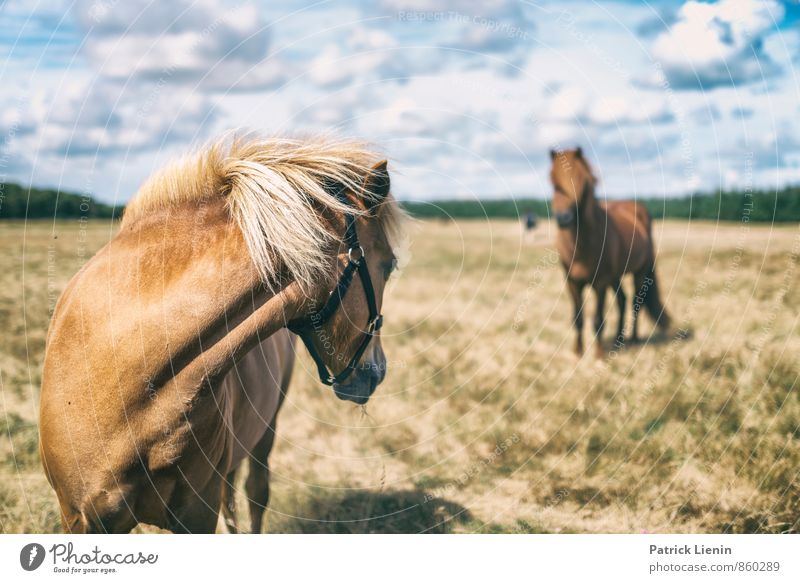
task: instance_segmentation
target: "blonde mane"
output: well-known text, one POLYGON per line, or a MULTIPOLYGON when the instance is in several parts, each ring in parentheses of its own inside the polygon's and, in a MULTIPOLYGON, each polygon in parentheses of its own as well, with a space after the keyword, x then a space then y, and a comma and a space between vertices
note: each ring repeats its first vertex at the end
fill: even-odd
POLYGON ((363 142, 322 137, 296 138, 279 137, 263 138, 247 135, 243 137, 223 137, 201 151, 165 168, 148 179, 127 206, 122 221, 123 228, 142 216, 186 202, 224 196, 232 215, 241 230, 253 261, 263 281, 273 291, 276 287, 279 268, 282 264, 303 289, 311 289, 330 263, 326 251, 338 236, 329 231, 314 205, 342 213, 364 214, 368 212, 348 206, 327 190, 325 184, 340 184, 367 203, 377 202, 377 216, 393 248, 400 238, 405 214, 393 198, 377 201, 373 193, 363 191, 364 181, 371 169, 381 158, 363 142))

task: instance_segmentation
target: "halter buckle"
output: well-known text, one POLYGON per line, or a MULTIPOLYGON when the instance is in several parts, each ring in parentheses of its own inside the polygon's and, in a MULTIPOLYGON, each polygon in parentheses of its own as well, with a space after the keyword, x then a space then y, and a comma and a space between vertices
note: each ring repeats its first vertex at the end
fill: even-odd
POLYGON ((382 315, 380 314, 369 322, 366 332, 368 335, 372 336, 381 328, 382 324, 382 315))
POLYGON ((364 257, 365 253, 363 247, 359 246, 356 248, 351 247, 348 251, 348 260, 354 263, 359 264, 364 257), (355 259, 353 257, 353 251, 356 250, 359 256, 355 259))

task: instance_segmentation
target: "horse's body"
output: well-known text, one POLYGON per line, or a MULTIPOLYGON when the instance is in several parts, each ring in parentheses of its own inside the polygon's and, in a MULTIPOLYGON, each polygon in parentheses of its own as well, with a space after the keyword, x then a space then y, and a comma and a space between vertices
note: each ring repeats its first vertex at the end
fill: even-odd
MULTIPOLYGON (((66 532, 127 532, 141 521, 177 532, 214 532, 224 493, 225 480, 251 451, 264 467, 274 433, 274 419, 287 384, 292 362, 290 335, 282 330, 288 321, 304 316, 327 298, 348 252, 337 245, 352 204, 379 303, 392 250, 385 232, 400 215, 389 193, 385 163, 373 167, 375 155, 353 144, 276 140, 219 146, 149 182, 129 206, 119 233, 70 280, 56 307, 47 339, 40 412, 40 450, 47 475, 58 496, 66 532), (346 203, 331 196, 324 185, 339 181, 348 192, 346 203)), ((322 330, 335 344, 335 350, 321 350, 332 370, 338 370, 364 338, 358 324, 366 319, 363 296, 356 290, 345 295, 339 311, 322 330)), ((339 397, 364 403, 380 380, 370 370, 385 370, 385 358, 376 332, 358 370, 333 388, 339 397)), ((265 482, 265 472, 252 472, 254 487, 265 482)), ((266 501, 266 488, 253 499, 266 501)), ((260 516, 252 516, 256 531, 260 525, 260 516)))
POLYGON ((574 323, 576 330, 575 352, 579 354, 583 352, 583 288, 590 284, 598 299, 594 323, 596 334, 596 349, 598 356, 603 354, 601 338, 605 320, 604 312, 606 295, 609 287, 616 296, 619 313, 617 339, 623 339, 626 298, 621 286, 621 280, 625 274, 633 274, 635 290, 632 333, 632 341, 638 338, 637 319, 642 304, 661 328, 669 327, 669 318, 661 302, 655 275, 655 253, 652 235, 652 221, 647 209, 633 201, 612 201, 601 204, 595 197, 595 179, 580 149, 572 151, 551 152, 553 163, 551 177, 554 187, 553 209, 559 228, 556 239, 556 245, 566 276, 569 291, 574 307, 574 323))

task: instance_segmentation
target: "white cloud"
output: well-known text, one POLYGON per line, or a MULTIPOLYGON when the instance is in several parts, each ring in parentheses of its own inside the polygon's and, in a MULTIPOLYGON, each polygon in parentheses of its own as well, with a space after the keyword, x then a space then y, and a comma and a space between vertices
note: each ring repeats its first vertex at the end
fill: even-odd
POLYGON ((157 149, 176 142, 189 142, 202 138, 215 118, 215 112, 209 99, 199 94, 182 93, 154 88, 123 91, 120 87, 103 82, 75 79, 60 87, 58 91, 41 91, 32 96, 30 107, 26 121, 32 129, 24 140, 39 158, 87 156, 103 158, 122 152, 134 153, 157 149))
POLYGON ((663 123, 671 121, 673 116, 665 99, 658 95, 640 93, 624 95, 593 96, 577 85, 565 85, 559 87, 552 95, 548 96, 544 119, 553 123, 572 123, 584 125, 611 126, 641 125, 663 123))
POLYGON ((182 0, 147 4, 113 0, 80 0, 62 23, 65 7, 50 5, 22 34, 14 26, 27 20, 31 6, 12 0, 13 22, 4 29, 24 47, 7 58, 6 94, 0 100, 0 131, 15 129, 15 168, 30 168, 35 182, 86 185, 88 172, 99 193, 120 191, 122 198, 172 153, 221 130, 241 126, 269 132, 336 130, 376 142, 391 157, 397 193, 421 199, 470 193, 481 196, 540 193, 547 190, 548 146, 584 146, 603 177, 603 193, 621 195, 645 188, 649 194, 685 192, 692 187, 715 188, 748 150, 755 153, 756 179, 769 169, 785 178, 797 160, 785 152, 796 151, 796 86, 790 73, 797 60, 800 34, 786 26, 774 28, 785 12, 775 1, 731 0, 680 3, 657 20, 652 6, 628 2, 525 3, 518 0, 363 0, 309 5, 230 0, 182 0), (657 59, 673 89, 635 86, 631 81, 652 72, 657 59), (684 139, 691 144, 691 177, 680 144, 684 139), (754 84, 761 78, 760 66, 770 78, 768 89, 754 84), (714 93, 676 90, 698 87, 700 83, 714 93), (29 70, 42 60, 47 65, 31 74, 29 70), (24 96, 24 108, 13 105, 18 95, 24 96), (43 48, 54 37, 60 44, 43 48))
POLYGON ((599 99, 591 105, 586 113, 582 118, 583 122, 603 126, 626 125, 645 125, 663 123, 671 121, 673 116, 666 101, 662 98, 653 96, 643 99, 636 99, 620 96, 610 96, 599 99))
POLYGON ((444 64, 453 67, 478 67, 495 69, 504 74, 516 74, 516 67, 522 65, 533 48, 536 30, 536 25, 530 16, 531 8, 516 0, 485 0, 478 2, 467 0, 383 0, 375 4, 365 3, 365 15, 388 18, 387 25, 405 44, 429 46, 428 59, 409 59, 404 63, 411 73, 436 70, 444 64))
POLYGON ((671 84, 676 88, 711 88, 722 85, 735 85, 751 83, 776 74, 779 68, 762 49, 764 37, 784 18, 784 7, 774 0, 724 0, 714 3, 699 2, 692 0, 683 5, 678 13, 676 22, 666 31, 657 36, 653 44, 653 57, 660 61, 671 84))
POLYGON ((309 79, 318 86, 325 88, 333 88, 355 83, 368 77, 375 73, 389 75, 393 59, 401 59, 403 55, 392 50, 398 45, 396 39, 386 32, 378 29, 369 29, 363 26, 356 26, 349 29, 343 48, 334 43, 326 45, 309 66, 309 79))
POLYGON ((250 90, 275 86, 285 80, 286 74, 282 61, 268 57, 270 42, 269 28, 255 3, 245 2, 235 5, 223 0, 177 0, 144 4, 106 0, 80 0, 76 6, 76 17, 85 32, 84 52, 100 76, 122 82, 130 80, 158 81, 167 80, 172 84, 200 85, 206 88, 229 90, 250 90))

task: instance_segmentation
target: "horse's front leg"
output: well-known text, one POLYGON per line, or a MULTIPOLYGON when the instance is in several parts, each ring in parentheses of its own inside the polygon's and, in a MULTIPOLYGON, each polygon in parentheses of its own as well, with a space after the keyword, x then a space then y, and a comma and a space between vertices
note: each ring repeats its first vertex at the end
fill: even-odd
POLYGON ((574 349, 576 355, 581 356, 584 350, 582 337, 583 325, 583 288, 584 284, 580 283, 568 278, 567 281, 569 291, 573 302, 574 312, 574 325, 576 333, 576 339, 574 349))
POLYGON ((171 500, 167 528, 173 532, 179 534, 199 533, 204 534, 213 534, 216 530, 221 506, 222 478, 215 475, 201 491, 187 483, 182 484, 176 500, 171 500))
POLYGON ((625 313, 627 299, 621 284, 621 282, 617 282, 615 287, 616 293, 617 304, 619 315, 618 325, 616 337, 616 342, 621 345, 624 341, 625 313))
POLYGON ((634 286, 635 294, 632 303, 632 328, 630 340, 631 343, 638 343, 638 316, 644 302, 644 298, 646 293, 645 280, 644 272, 634 273, 634 286))
POLYGON ((250 533, 257 534, 262 532, 264 514, 268 505, 270 496, 270 481, 269 458, 275 435, 274 430, 270 427, 250 455, 249 464, 249 472, 246 482, 246 490, 248 497, 251 525, 250 533))
POLYGON ((602 358, 605 353, 602 344, 602 334, 605 322, 605 301, 607 289, 605 286, 594 287, 597 299, 596 311, 594 320, 595 334, 595 353, 598 358, 602 358))
POLYGON ((238 528, 236 512, 235 490, 234 486, 236 478, 237 470, 235 469, 229 472, 223 483, 222 493, 221 510, 224 525, 228 532, 232 534, 238 533, 238 528))

